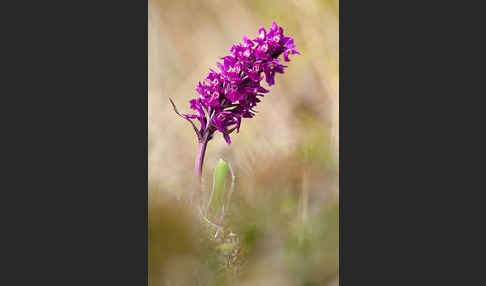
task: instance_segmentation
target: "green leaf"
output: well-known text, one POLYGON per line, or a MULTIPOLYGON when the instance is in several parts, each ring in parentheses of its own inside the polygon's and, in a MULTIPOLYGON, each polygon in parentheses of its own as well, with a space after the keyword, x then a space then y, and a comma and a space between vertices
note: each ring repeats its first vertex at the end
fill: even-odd
POLYGON ((226 179, 228 172, 228 163, 221 159, 218 162, 216 167, 214 171, 213 182, 213 187, 209 203, 209 212, 210 216, 221 216, 225 200, 225 191, 226 179))

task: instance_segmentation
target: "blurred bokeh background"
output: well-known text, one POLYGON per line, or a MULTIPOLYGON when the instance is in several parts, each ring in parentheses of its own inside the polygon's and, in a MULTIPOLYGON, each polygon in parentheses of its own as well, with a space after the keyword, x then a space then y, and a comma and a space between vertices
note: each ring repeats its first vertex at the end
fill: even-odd
POLYGON ((338 0, 248 0, 244 1, 202 0, 149 0, 148 21, 148 46, 149 90, 148 94, 149 158, 149 202, 151 209, 149 220, 149 243, 160 248, 151 247, 150 257, 166 257, 162 260, 150 260, 151 284, 159 285, 337 285, 338 267, 338 227, 339 129, 339 19, 338 0), (172 97, 181 113, 189 112, 188 100, 196 96, 195 85, 205 78, 210 67, 215 68, 220 56, 227 55, 232 45, 242 40, 243 35, 255 38, 259 27, 269 28, 273 20, 283 28, 285 35, 292 36, 301 55, 292 55, 285 74, 277 74, 275 83, 259 105, 257 117, 243 120, 240 133, 232 136, 232 144, 228 146, 218 132, 208 146, 203 176, 206 187, 211 183, 211 175, 218 159, 222 158, 231 164, 236 177, 236 186, 232 206, 231 227, 247 242, 246 263, 236 283, 216 274, 204 259, 208 270, 197 282, 189 275, 175 273, 202 261, 197 258, 208 257, 208 253, 192 246, 193 229, 182 227, 181 209, 172 207, 167 202, 182 197, 190 191, 197 140, 190 125, 174 113, 167 97, 172 97), (183 244, 178 252, 162 250, 170 242, 183 244), (165 234, 155 235, 159 230, 165 234))

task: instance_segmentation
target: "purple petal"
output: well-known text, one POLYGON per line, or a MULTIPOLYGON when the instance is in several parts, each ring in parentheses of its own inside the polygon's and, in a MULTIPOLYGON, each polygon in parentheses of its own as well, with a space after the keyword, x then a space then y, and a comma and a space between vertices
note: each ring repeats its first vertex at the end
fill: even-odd
POLYGON ((228 145, 232 143, 231 142, 230 135, 223 133, 223 136, 225 140, 228 145))

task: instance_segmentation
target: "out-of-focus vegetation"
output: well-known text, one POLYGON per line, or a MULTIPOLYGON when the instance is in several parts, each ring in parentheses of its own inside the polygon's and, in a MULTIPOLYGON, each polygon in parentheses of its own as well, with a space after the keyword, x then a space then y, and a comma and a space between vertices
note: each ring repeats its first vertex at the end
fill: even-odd
POLYGON ((258 184, 252 197, 245 194, 234 192, 229 210, 219 228, 200 219, 192 213, 182 201, 170 197, 153 190, 150 194, 149 221, 149 285, 337 285, 339 241, 338 201, 333 199, 311 203, 313 196, 305 198, 302 191, 287 185, 293 181, 275 180, 268 188, 263 184, 258 184))
POLYGON ((338 126, 338 4, 337 0, 267 1, 180 0, 176 1, 149 0, 149 282, 151 286, 162 285, 337 285, 339 237, 338 232, 338 126), (285 74, 277 74, 276 83, 258 106, 259 112, 255 118, 243 120, 240 133, 232 137, 232 144, 228 147, 219 133, 208 145, 203 174, 203 197, 207 200, 213 184, 213 171, 220 157, 230 164, 235 176, 235 185, 225 218, 219 230, 203 221, 187 208, 185 199, 192 190, 192 175, 197 143, 192 127, 173 112, 167 96, 172 97, 181 112, 189 111, 188 100, 194 96, 196 83, 206 77, 209 67, 214 67, 221 56, 227 55, 231 45, 240 41, 244 35, 255 37, 260 26, 269 27, 273 20, 283 27, 285 33, 295 38, 295 44, 301 54, 292 57, 285 74))

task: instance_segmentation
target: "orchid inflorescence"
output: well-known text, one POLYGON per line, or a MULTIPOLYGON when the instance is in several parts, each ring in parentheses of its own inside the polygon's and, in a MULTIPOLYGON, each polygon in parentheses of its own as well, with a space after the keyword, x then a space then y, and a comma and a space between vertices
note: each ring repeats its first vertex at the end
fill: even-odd
POLYGON ((175 112, 189 122, 193 127, 199 141, 194 168, 194 177, 196 181, 196 187, 191 200, 193 202, 200 202, 201 182, 203 166, 207 144, 213 137, 216 131, 221 132, 227 144, 231 143, 230 134, 235 131, 239 132, 242 118, 251 118, 256 115, 254 108, 268 90, 260 85, 264 77, 269 86, 275 85, 275 73, 284 73, 285 66, 280 63, 279 57, 283 54, 284 61, 289 62, 289 55, 300 54, 295 47, 293 38, 283 35, 283 29, 273 22, 268 32, 262 26, 259 30, 259 36, 252 40, 244 36, 243 42, 232 46, 230 50, 230 55, 221 58, 222 62, 217 63, 219 71, 211 69, 204 81, 198 83, 196 89, 198 96, 189 101, 191 110, 198 111, 194 114, 180 114, 173 101, 169 98, 175 112), (200 123, 199 129, 193 121, 196 118, 200 123))
POLYGON ((265 80, 269 86, 275 85, 275 73, 284 73, 285 66, 280 63, 279 56, 283 54, 284 61, 289 62, 289 54, 300 54, 295 47, 293 38, 283 35, 283 29, 273 22, 268 32, 262 26, 259 30, 259 36, 252 40, 244 36, 243 42, 232 46, 230 50, 231 54, 221 58, 222 62, 217 63, 219 71, 211 70, 203 83, 199 82, 196 89, 199 95, 189 101, 191 109, 198 112, 194 114, 180 114, 174 106, 175 111, 191 123, 200 142, 211 140, 216 130, 221 132, 226 142, 231 143, 230 134, 235 130, 239 132, 242 118, 251 118, 256 115, 254 108, 260 100, 258 97, 262 97, 270 91, 260 86, 264 76, 265 80), (199 130, 192 120, 197 119, 200 123, 199 130))

